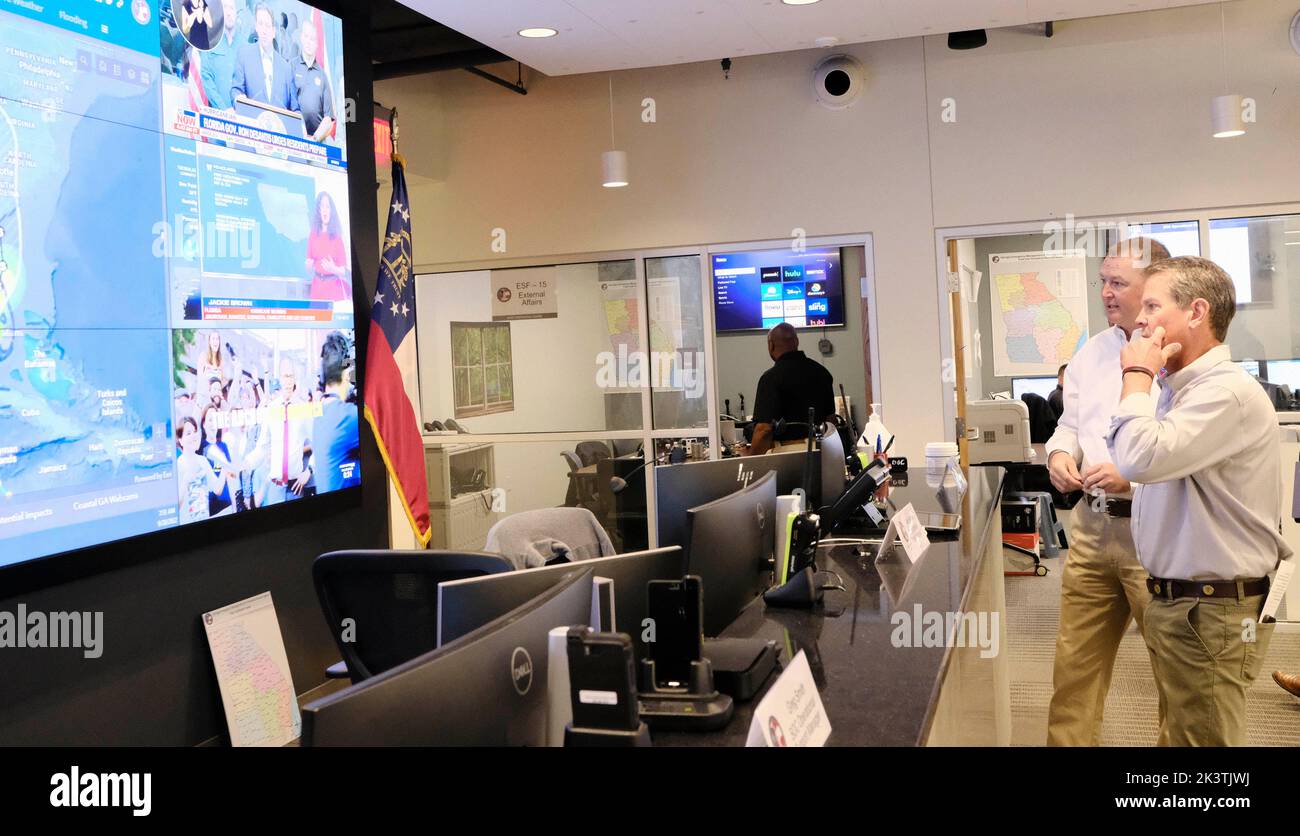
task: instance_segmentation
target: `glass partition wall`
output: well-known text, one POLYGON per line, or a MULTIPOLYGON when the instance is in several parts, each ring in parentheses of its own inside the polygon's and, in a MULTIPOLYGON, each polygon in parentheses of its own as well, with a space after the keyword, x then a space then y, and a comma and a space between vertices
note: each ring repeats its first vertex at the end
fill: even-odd
MULTIPOLYGON (((835 253, 839 267, 824 280, 817 273, 784 278, 775 286, 800 298, 776 302, 787 309, 803 306, 797 325, 808 349, 845 387, 845 402, 864 421, 866 404, 876 392, 870 357, 871 238, 869 233, 802 240, 796 250, 789 239, 470 265, 470 269, 420 271, 416 278, 419 391, 436 547, 483 549, 489 528, 500 519, 556 507, 582 507, 593 513, 618 552, 655 546, 655 467, 722 457, 718 414, 738 409, 745 400, 751 405, 758 378, 770 366, 764 318, 749 329, 716 335, 711 258, 738 251, 753 253, 760 267, 784 259, 802 263, 821 251, 835 253), (737 409, 724 410, 720 385, 737 409)), ((758 266, 746 305, 758 311, 758 266)))
POLYGON ((719 456, 713 403, 711 327, 701 247, 538 263, 507 264, 484 269, 425 273, 416 276, 420 405, 426 443, 436 547, 483 548, 489 526, 509 515, 558 507, 590 509, 618 552, 647 548, 653 541, 653 463, 719 456))
MULTIPOLYGON (((1172 211, 1133 217, 1095 217, 936 230, 938 280, 943 297, 960 291, 961 332, 964 337, 965 399, 1010 395, 1055 384, 1055 365, 1068 360, 1072 350, 1059 357, 1041 358, 1038 370, 1018 364, 1010 323, 1023 312, 1005 307, 1002 296, 995 299, 999 281, 1006 282, 1008 255, 1075 253, 1088 281, 1079 285, 1085 295, 1078 303, 1079 344, 1108 325, 1100 300, 1099 268, 1109 246, 1122 237, 1145 235, 1161 240, 1174 255, 1202 255, 1216 262, 1232 277, 1238 305, 1226 339, 1234 360, 1259 380, 1272 399, 1283 424, 1300 422, 1300 267, 1300 203, 1254 207, 1172 211), (947 250, 948 241, 954 241, 958 273, 950 277, 947 250)), ((953 358, 951 306, 943 304, 943 357, 953 358)), ((955 427, 955 398, 945 399, 947 427, 955 427)))

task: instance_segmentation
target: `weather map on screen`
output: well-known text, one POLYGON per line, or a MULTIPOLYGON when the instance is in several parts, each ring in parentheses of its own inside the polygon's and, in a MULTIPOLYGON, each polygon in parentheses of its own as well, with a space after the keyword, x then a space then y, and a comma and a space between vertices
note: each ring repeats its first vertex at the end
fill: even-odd
POLYGON ((346 156, 343 127, 342 29, 340 20, 294 0, 127 0, 120 2, 0 0, 0 337, 0 566, 218 516, 244 512, 360 484, 346 156))

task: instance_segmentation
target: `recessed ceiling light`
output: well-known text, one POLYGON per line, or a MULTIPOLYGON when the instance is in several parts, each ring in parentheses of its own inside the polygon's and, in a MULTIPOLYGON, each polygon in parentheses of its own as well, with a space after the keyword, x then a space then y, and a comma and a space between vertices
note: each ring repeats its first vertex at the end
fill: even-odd
POLYGON ((820 1, 818 0, 782 0, 783 4, 795 6, 804 5, 809 5, 820 1))
POLYGON ((545 38, 557 35, 557 30, 547 27, 535 27, 518 30, 518 34, 523 37, 532 38, 545 38))

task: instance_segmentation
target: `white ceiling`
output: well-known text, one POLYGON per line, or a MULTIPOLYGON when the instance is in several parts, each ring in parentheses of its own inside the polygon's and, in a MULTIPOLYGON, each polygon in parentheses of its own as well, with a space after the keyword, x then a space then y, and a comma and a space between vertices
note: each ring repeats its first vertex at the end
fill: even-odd
POLYGON ((816 39, 829 36, 847 44, 981 28, 993 28, 1201 4, 1209 0, 825 0, 806 6, 788 6, 777 0, 424 0, 401 0, 404 4, 549 76, 665 65, 812 48, 816 39), (553 38, 525 39, 516 33, 526 27, 551 27, 560 33, 553 38))

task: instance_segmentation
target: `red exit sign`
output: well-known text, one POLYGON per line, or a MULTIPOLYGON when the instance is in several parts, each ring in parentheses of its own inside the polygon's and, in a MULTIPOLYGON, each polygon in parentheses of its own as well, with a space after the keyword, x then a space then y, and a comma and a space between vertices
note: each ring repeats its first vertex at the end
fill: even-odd
POLYGON ((391 125, 387 118, 380 118, 376 117, 373 121, 374 135, 375 159, 377 172, 391 167, 392 155, 392 130, 391 125))

